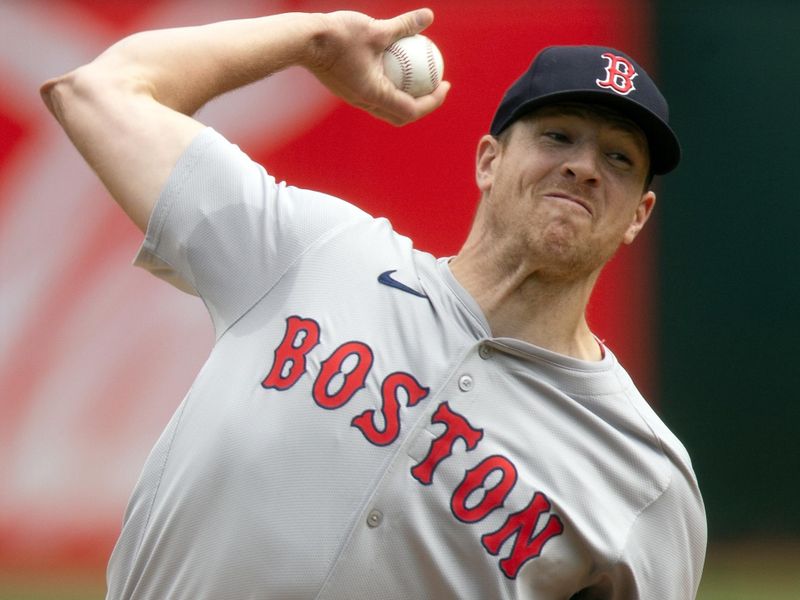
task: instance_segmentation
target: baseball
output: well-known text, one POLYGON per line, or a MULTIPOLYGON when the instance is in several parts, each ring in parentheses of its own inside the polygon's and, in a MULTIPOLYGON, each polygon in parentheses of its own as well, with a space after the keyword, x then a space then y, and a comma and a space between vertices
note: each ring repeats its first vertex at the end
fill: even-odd
POLYGON ((442 56, 436 45, 427 37, 420 34, 402 38, 396 41, 384 51, 383 58, 384 72, 397 88, 415 97, 423 96, 430 93, 436 89, 442 80, 444 66, 442 56))

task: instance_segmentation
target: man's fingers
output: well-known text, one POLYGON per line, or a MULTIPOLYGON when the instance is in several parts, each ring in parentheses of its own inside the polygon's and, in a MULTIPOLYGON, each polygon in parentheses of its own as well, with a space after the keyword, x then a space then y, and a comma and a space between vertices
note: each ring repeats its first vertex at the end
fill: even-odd
MULTIPOLYGON (((444 101, 451 84, 447 82, 442 82, 434 92, 415 99, 393 87, 385 97, 380 108, 376 106, 366 110, 380 118, 398 126, 408 124, 421 118, 437 109, 444 101)), ((382 22, 386 25, 385 32, 391 36, 392 41, 419 33, 432 24, 434 20, 434 12, 428 8, 415 9, 382 22)))
POLYGON ((413 35, 421 32, 433 23, 434 18, 434 14, 432 10, 427 8, 422 8, 399 15, 387 21, 390 26, 390 30, 393 36, 393 40, 413 35))
POLYGON ((443 80, 433 92, 415 99, 416 109, 417 114, 414 120, 422 117, 432 112, 440 107, 444 102, 451 86, 449 82, 443 80))
POLYGON ((443 82, 435 92, 423 97, 415 98, 399 90, 386 76, 381 65, 381 55, 384 49, 400 38, 420 33, 434 21, 434 14, 430 9, 422 8, 384 20, 370 19, 363 14, 344 11, 336 14, 335 25, 341 29, 338 49, 339 55, 327 69, 317 69, 316 76, 337 95, 349 103, 381 119, 398 126, 413 122, 438 108, 444 101, 449 85, 443 82), (365 22, 370 26, 369 33, 365 33, 365 22), (366 76, 359 75, 359 70, 365 70, 366 76))
POLYGON ((387 103, 381 107, 369 107, 368 109, 372 114, 397 126, 409 124, 431 113, 442 105, 450 88, 450 83, 445 81, 440 84, 435 91, 430 94, 417 98, 413 98, 397 90, 397 96, 392 104, 387 103))

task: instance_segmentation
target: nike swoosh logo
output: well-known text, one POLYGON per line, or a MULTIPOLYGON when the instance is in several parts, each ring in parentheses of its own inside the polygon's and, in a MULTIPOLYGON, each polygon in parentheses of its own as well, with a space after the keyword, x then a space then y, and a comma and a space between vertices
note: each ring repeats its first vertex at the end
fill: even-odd
POLYGON ((421 298, 429 298, 426 294, 420 292, 398 281, 392 277, 392 274, 396 272, 396 270, 389 270, 382 273, 378 276, 378 282, 382 284, 386 285, 421 298))

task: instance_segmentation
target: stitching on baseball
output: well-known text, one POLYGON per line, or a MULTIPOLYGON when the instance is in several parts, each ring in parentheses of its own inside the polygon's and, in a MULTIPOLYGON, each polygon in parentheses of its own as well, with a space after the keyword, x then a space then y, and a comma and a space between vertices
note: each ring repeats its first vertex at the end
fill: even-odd
POLYGON ((400 89, 405 92, 407 92, 411 84, 411 63, 406 53, 399 47, 395 44, 393 44, 386 50, 397 59, 401 69, 401 82, 400 89))
POLYGON ((427 50, 427 59, 429 74, 433 89, 437 88, 439 84, 439 79, 440 75, 436 66, 436 62, 433 50, 433 43, 428 39, 427 50))

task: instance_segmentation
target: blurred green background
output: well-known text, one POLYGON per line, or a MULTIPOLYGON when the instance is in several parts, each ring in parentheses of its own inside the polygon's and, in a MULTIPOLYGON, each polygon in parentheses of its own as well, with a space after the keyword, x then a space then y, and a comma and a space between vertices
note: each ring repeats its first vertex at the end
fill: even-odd
POLYGON ((796 72, 800 54, 800 2, 770 0, 762 2, 707 0, 700 2, 673 0, 658 3, 659 73, 671 105, 672 121, 682 140, 685 158, 677 173, 663 181, 664 202, 659 205, 660 303, 660 388, 664 417, 689 448, 707 505, 711 538, 716 542, 753 536, 764 539, 791 539, 800 536, 799 486, 800 456, 798 436, 800 379, 797 344, 800 333, 800 251, 796 248, 800 198, 797 191, 799 118, 796 109, 800 88, 796 72))
POLYGON ((796 248, 800 198, 796 184, 800 122, 796 109, 800 88, 796 72, 800 54, 800 2, 789 0, 746 1, 742 0, 662 0, 656 4, 655 31, 658 39, 659 77, 671 107, 671 119, 682 141, 685 159, 678 171, 660 184, 664 201, 658 207, 660 291, 660 391, 662 415, 690 451, 707 507, 710 545, 700 599, 784 600, 800 598, 800 483, 800 443, 797 433, 800 420, 800 373, 797 344, 800 333, 800 251, 796 248))

